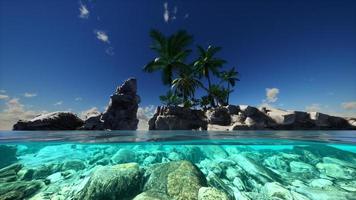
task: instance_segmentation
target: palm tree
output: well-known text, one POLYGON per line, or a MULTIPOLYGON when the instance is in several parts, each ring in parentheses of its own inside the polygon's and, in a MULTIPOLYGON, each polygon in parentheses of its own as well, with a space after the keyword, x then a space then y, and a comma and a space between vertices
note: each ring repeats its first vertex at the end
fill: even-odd
POLYGON ((226 102, 227 97, 231 91, 226 88, 219 86, 221 85, 213 84, 210 89, 209 92, 212 98, 212 101, 216 101, 216 105, 223 105, 221 106, 227 105, 227 100, 226 102))
MULTIPOLYGON (((203 47, 199 46, 198 45, 199 55, 200 53, 199 58, 195 61, 194 65, 199 73, 201 78, 203 75, 208 81, 208 91, 210 91, 212 85, 211 83, 211 79, 210 75, 212 74, 218 76, 219 74, 219 70, 226 61, 222 59, 214 57, 217 52, 221 50, 221 48, 219 47, 207 46, 209 47, 205 50, 203 47)), ((214 101, 210 102, 214 108, 215 106, 214 101)))
POLYGON ((166 105, 169 106, 176 106, 182 103, 182 99, 178 96, 171 91, 173 90, 169 90, 166 95, 162 95, 159 97, 161 102, 166 105))
POLYGON ((152 49, 158 53, 158 57, 148 63, 144 67, 144 71, 151 73, 155 71, 162 71, 162 80, 163 84, 172 86, 172 80, 174 76, 174 71, 181 68, 185 66, 184 62, 188 55, 190 54, 191 50, 187 49, 187 48, 192 41, 192 36, 185 31, 179 31, 168 37, 165 37, 162 33, 157 30, 151 30, 150 35, 153 41, 152 49))
MULTIPOLYGON (((220 73, 220 79, 221 77, 222 81, 227 82, 227 90, 230 91, 230 89, 231 85, 233 88, 238 80, 239 81, 238 77, 239 73, 237 71, 236 72, 234 67, 229 70, 230 71, 225 71, 220 73)), ((229 92, 227 96, 227 101, 226 99, 227 104, 229 104, 229 100, 230 92, 229 92)))
POLYGON ((183 100, 184 103, 188 102, 190 98, 194 98, 195 93, 196 89, 203 86, 192 67, 190 66, 186 66, 181 72, 179 77, 173 80, 172 83, 172 88, 175 89, 175 90, 177 94, 182 96, 183 100))

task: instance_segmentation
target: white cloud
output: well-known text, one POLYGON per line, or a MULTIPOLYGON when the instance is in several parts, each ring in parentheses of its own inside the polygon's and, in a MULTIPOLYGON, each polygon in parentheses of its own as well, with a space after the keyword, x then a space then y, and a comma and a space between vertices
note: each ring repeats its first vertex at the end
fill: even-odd
POLYGON ((106 32, 99 30, 95 30, 94 32, 96 35, 97 39, 105 43, 109 43, 108 44, 110 43, 109 38, 109 37, 106 32))
POLYGON ((341 104, 342 108, 346 110, 352 110, 356 109, 356 101, 352 101, 354 102, 345 102, 341 104))
POLYGON ((278 99, 277 95, 279 94, 279 89, 277 88, 266 88, 266 98, 267 102, 268 102, 272 103, 277 101, 278 99))
POLYGON ((101 113, 97 107, 93 107, 89 109, 81 112, 80 115, 81 118, 85 120, 86 119, 92 116, 95 116, 100 114, 101 113))
POLYGON ((9 96, 8 95, 0 94, 0 100, 4 100, 9 98, 9 96))
POLYGON ((305 110, 308 112, 320 112, 321 110, 321 105, 316 103, 312 104, 308 106, 305 107, 305 110))
POLYGON ((79 17, 83 19, 88 19, 89 17, 90 12, 89 11, 85 4, 80 3, 79 11, 80 13, 79 17))
MULTIPOLYGON (((168 5, 168 2, 164 2, 163 7, 164 7, 163 18, 166 23, 170 22, 168 21, 172 21, 176 19, 177 19, 178 7, 176 6, 173 7, 173 10, 170 10, 173 12, 170 12, 168 5)), ((184 16, 185 19, 189 17, 184 16)))
POLYGON ((28 120, 33 118, 47 111, 44 111, 40 112, 26 109, 24 105, 20 103, 20 99, 18 98, 12 98, 6 102, 6 108, 0 112, 0 130, 11 130, 13 125, 19 120, 28 120))
POLYGON ((30 98, 35 97, 38 95, 35 93, 26 93, 28 92, 24 93, 24 97, 30 98))
POLYGON ((58 106, 63 104, 63 101, 59 101, 53 104, 54 106, 58 106))
POLYGON ((0 93, 6 93, 6 90, 0 90, 0 93))
POLYGON ((169 19, 170 19, 169 15, 168 4, 167 2, 164 2, 163 6, 164 4, 164 10, 163 17, 165 22, 168 23, 169 19))
POLYGON ((82 101, 83 100, 82 97, 77 97, 76 96, 75 101, 82 101))
POLYGON ((156 107, 154 105, 150 105, 150 106, 143 107, 139 107, 137 113, 137 117, 139 120, 138 126, 138 130, 148 130, 148 123, 149 119, 153 116, 156 107))

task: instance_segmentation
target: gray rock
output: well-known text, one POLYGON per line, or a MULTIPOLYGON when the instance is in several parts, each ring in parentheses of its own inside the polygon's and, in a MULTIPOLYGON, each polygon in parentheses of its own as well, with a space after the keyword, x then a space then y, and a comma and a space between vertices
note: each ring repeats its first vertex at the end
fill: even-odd
POLYGON ((142 174, 137 163, 125 163, 127 164, 122 164, 111 166, 102 167, 98 167, 92 174, 90 178, 78 195, 77 195, 76 199, 97 200, 108 200, 125 199, 129 199, 135 197, 139 192, 142 178, 142 174))
POLYGON ((243 154, 238 154, 231 157, 236 163, 250 175, 256 179, 263 183, 274 181, 281 182, 280 176, 267 168, 263 167, 263 166, 258 164, 257 162, 243 154))
POLYGON ((224 107, 229 111, 227 112, 231 115, 239 115, 237 114, 241 111, 240 110, 239 106, 235 105, 228 105, 224 107))
POLYGON ((311 165, 303 162, 293 161, 291 162, 290 163, 290 171, 293 173, 300 174, 300 176, 307 177, 313 177, 317 172, 315 168, 311 165))
POLYGON ((43 185, 41 181, 17 181, 15 182, 1 182, 0 185, 0 199, 3 200, 18 200, 27 199, 33 195, 38 191, 39 191, 42 186, 43 185))
POLYGON ((229 200, 229 198, 226 193, 222 191, 212 187, 201 187, 199 190, 198 196, 198 200, 229 200))
POLYGON ((78 117, 74 114, 70 112, 51 112, 53 113, 43 114, 32 119, 28 121, 19 120, 13 127, 13 130, 75 130, 82 126, 83 125, 83 121, 78 117))
POLYGON ((116 164, 127 163, 131 162, 135 162, 136 161, 136 157, 135 152, 128 149, 123 149, 122 147, 117 153, 112 156, 111 161, 116 164))
POLYGON ((76 171, 85 169, 86 166, 83 161, 79 160, 67 160, 69 161, 65 161, 62 167, 63 172, 64 171, 69 170, 74 170, 76 171))
POLYGON ((341 166, 336 164, 330 163, 318 163, 316 166, 320 172, 321 173, 326 175, 326 176, 338 179, 350 179, 350 180, 354 179, 355 176, 356 178, 356 170, 352 168, 344 167, 341 166))
POLYGON ((137 82, 135 78, 131 78, 126 80, 122 85, 118 87, 116 92, 110 97, 110 101, 108 106, 106 110, 103 114, 101 118, 103 125, 104 129, 117 130, 136 130, 138 122, 137 115, 138 105, 140 101, 140 97, 136 94, 137 92, 137 82))
POLYGON ((186 108, 177 106, 163 106, 161 107, 157 107, 156 111, 152 118, 149 121, 149 130, 199 130, 197 129, 206 130, 207 128, 207 123, 205 115, 203 111, 186 108))
POLYGON ((265 193, 268 198, 269 196, 269 199, 277 199, 290 200, 294 200, 293 196, 289 190, 283 187, 283 186, 276 182, 268 182, 270 183, 266 183, 262 189, 263 193, 265 193))
POLYGON ((219 107, 215 108, 207 110, 206 114, 207 118, 209 124, 224 125, 230 125, 231 121, 231 117, 230 116, 229 111, 227 108, 223 107, 219 107))
POLYGON ((153 193, 158 192, 163 193, 172 199, 183 200, 197 200, 199 188, 207 186, 206 180, 203 174, 195 165, 188 161, 175 161, 166 163, 154 165, 146 171, 145 176, 147 180, 143 188, 144 192, 153 193))

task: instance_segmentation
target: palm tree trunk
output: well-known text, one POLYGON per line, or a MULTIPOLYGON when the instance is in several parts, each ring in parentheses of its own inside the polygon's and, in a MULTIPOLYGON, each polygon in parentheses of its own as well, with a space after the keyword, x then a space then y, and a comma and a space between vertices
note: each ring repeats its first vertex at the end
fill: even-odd
POLYGON ((228 105, 229 105, 229 101, 230 91, 230 84, 228 82, 228 89, 227 102, 226 100, 227 104, 228 105))
MULTIPOLYGON (((208 82, 209 94, 208 92, 209 97, 211 97, 210 93, 211 89, 211 84, 210 75, 208 71, 207 73, 207 78, 208 82)), ((212 99, 211 104, 212 107, 216 107, 215 106, 214 98, 210 98, 212 99)))

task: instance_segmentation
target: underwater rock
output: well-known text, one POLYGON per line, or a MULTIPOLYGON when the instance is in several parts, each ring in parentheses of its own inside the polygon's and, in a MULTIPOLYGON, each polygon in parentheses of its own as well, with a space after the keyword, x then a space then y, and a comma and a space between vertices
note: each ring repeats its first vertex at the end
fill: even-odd
POLYGON ((83 125, 83 121, 76 115, 70 112, 61 112, 57 111, 59 112, 54 112, 40 115, 28 121, 24 121, 22 120, 18 121, 13 127, 13 130, 75 130, 79 128, 79 127, 83 125))
POLYGON ((329 180, 325 179, 313 179, 309 184, 309 186, 319 188, 326 188, 333 185, 333 182, 329 180))
POLYGON ((201 187, 199 190, 198 196, 198 200, 229 200, 228 196, 222 191, 212 187, 201 187))
POLYGON ((191 109, 177 106, 159 106, 156 110, 154 115, 149 121, 149 130, 197 130, 199 129, 203 130, 207 130, 207 122, 205 116, 204 111, 191 109))
POLYGON ((338 179, 354 179, 356 176, 356 170, 352 168, 344 167, 341 166, 336 164, 328 163, 318 163, 316 166, 320 173, 325 174, 326 176, 338 179))
POLYGON ((140 194, 136 196, 133 200, 172 200, 172 198, 171 198, 165 194, 158 191, 149 191, 141 193, 140 194))
POLYGON ((278 155, 274 155, 269 157, 268 157, 264 160, 263 164, 271 168, 282 171, 287 171, 289 170, 289 166, 285 160, 284 160, 282 156, 278 155))
POLYGON ((313 162, 312 161, 312 160, 316 160, 320 161, 322 157, 328 157, 335 158, 341 160, 347 161, 352 163, 356 163, 356 154, 349 151, 345 151, 328 145, 318 144, 319 145, 301 146, 295 146, 293 147, 293 151, 304 156, 305 157, 315 157, 311 159, 310 160, 311 164, 317 164, 313 162), (310 154, 308 155, 305 154, 310 154))
POLYGON ((294 200, 293 196, 289 190, 283 187, 283 186, 276 182, 268 182, 270 183, 266 183, 262 189, 263 193, 265 193, 268 198, 271 199, 277 199, 290 200, 294 200))
POLYGON ((78 160, 67 160, 69 161, 65 161, 62 167, 63 172, 64 171, 68 170, 72 170, 71 169, 76 171, 85 169, 86 165, 82 162, 84 161, 78 160))
POLYGON ((315 168, 311 165, 303 162, 292 161, 291 163, 290 161, 290 170, 292 173, 296 173, 303 177, 313 177, 317 172, 315 168))
POLYGON ((213 108, 206 111, 206 114, 209 125, 210 124, 225 125, 225 126, 230 124, 231 123, 231 119, 228 108, 222 107, 216 107, 218 108, 213 108))
POLYGON ((208 182, 209 186, 212 186, 224 192, 225 192, 229 199, 233 199, 234 195, 234 191, 221 179, 215 174, 211 172, 210 172, 207 177, 208 182))
POLYGON ((78 195, 75 199, 82 200, 80 199, 93 200, 106 200, 127 199, 135 197, 139 192, 142 178, 142 174, 137 163, 125 163, 127 164, 122 164, 111 166, 102 167, 98 167, 92 174, 90 178, 78 195))
POLYGON ((326 189, 315 188, 307 187, 300 187, 293 189, 297 192, 307 197, 311 200, 350 200, 354 199, 354 194, 343 191, 333 187, 329 187, 326 191, 326 189))
POLYGON ((48 176, 58 171, 59 167, 55 164, 49 164, 47 165, 42 165, 35 168, 33 174, 32 178, 35 179, 44 179, 48 176))
POLYGON ((138 105, 140 101, 140 97, 137 94, 137 80, 134 78, 130 78, 124 82, 121 86, 119 86, 114 94, 110 96, 110 101, 105 112, 102 115, 101 120, 103 121, 103 125, 104 129, 117 130, 136 130, 138 123, 137 115, 138 105))
POLYGON ((117 153, 112 156, 111 161, 115 164, 120 164, 124 163, 135 162, 136 158, 135 152, 131 150, 122 148, 117 153))
POLYGON ((280 176, 267 168, 263 167, 263 166, 258 164, 257 162, 243 154, 232 155, 231 157, 236 163, 250 175, 256 179, 263 183, 274 181, 281 182, 280 176))
POLYGON ((154 165, 146 171, 145 177, 148 177, 146 182, 144 186, 144 191, 147 192, 153 191, 154 192, 166 192, 166 195, 173 199, 180 200, 198 200, 198 192, 200 187, 207 186, 207 183, 204 175, 195 165, 188 161, 173 161, 168 163, 158 164, 154 165))
POLYGON ((17 181, 15 182, 8 182, 0 183, 0 199, 3 200, 20 200, 27 199, 37 192, 41 187, 43 185, 41 181, 17 181))
POLYGON ((16 146, 0 145, 0 150, 1 154, 0 159, 0 168, 2 168, 16 162, 17 160, 16 154, 17 150, 16 146))
POLYGON ((1 169, 0 170, 0 183, 3 182, 7 182, 16 181, 18 177, 17 175, 20 170, 22 169, 23 165, 19 163, 16 163, 9 166, 5 167, 1 169))

